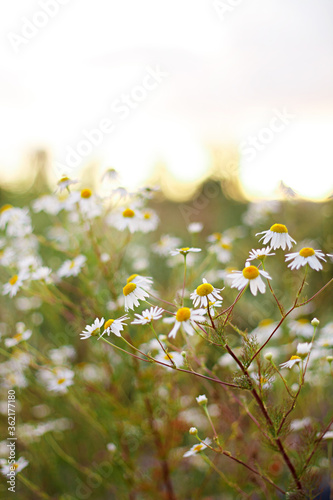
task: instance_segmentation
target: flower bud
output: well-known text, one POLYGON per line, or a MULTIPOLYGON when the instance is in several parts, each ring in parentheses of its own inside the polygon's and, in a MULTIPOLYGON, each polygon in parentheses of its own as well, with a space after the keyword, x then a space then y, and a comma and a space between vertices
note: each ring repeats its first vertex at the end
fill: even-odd
POLYGON ((315 327, 317 327, 320 323, 320 322, 317 318, 313 318, 311 322, 311 325, 315 327))
POLYGON ((198 395, 200 396, 196 397, 196 400, 198 404, 203 406, 207 404, 208 400, 206 396, 207 395, 198 395))
POLYGON ((333 359, 333 356, 327 356, 326 359, 329 363, 332 363, 333 359))
POLYGON ((271 352, 267 352, 266 354, 265 352, 264 358, 269 361, 271 361, 273 357, 272 353, 271 352))
POLYGON ((198 431, 196 427, 191 427, 189 430, 189 434, 192 435, 197 435, 198 431))

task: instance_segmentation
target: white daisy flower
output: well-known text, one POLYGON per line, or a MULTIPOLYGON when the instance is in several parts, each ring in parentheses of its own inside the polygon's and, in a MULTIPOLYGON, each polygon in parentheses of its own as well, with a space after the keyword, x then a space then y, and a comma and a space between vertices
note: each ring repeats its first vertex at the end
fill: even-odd
POLYGON ((14 471, 15 473, 16 474, 22 471, 29 463, 25 458, 21 456, 18 460, 13 463, 8 463, 8 460, 6 460, 2 461, 1 466, 1 473, 5 476, 14 471))
POLYGON ((28 329, 22 331, 22 329, 18 328, 17 329, 17 333, 11 338, 6 338, 4 341, 6 347, 11 347, 15 346, 21 342, 27 340, 31 337, 32 333, 32 331, 28 329))
POLYGON ((176 247, 180 244, 180 240, 179 238, 167 235, 162 235, 158 241, 154 244, 152 246, 152 251, 162 256, 167 256, 169 255, 171 250, 176 247))
POLYGON ((142 218, 140 225, 140 228, 143 233, 147 233, 155 230, 158 226, 159 221, 159 217, 157 215, 153 210, 149 209, 143 209, 141 214, 142 218))
POLYGON ((48 284, 52 283, 52 279, 50 275, 51 275, 52 271, 53 270, 48 267, 44 266, 42 266, 32 273, 31 278, 32 280, 36 280, 43 281, 48 284))
POLYGON ((191 447, 191 449, 184 454, 183 457, 187 457, 192 456, 202 451, 208 447, 210 445, 211 441, 209 438, 207 438, 202 442, 197 444, 191 447))
POLYGON ((249 254, 247 261, 251 261, 256 259, 260 260, 264 260, 265 257, 275 255, 275 253, 269 253, 271 252, 271 248, 269 247, 265 247, 261 249, 252 249, 249 254))
MULTIPOLYGON (((265 339, 266 340, 269 335, 274 331, 278 324, 279 323, 270 318, 266 318, 262 320, 261 320, 256 328, 250 332, 251 336, 255 336, 258 342, 262 343, 265 339)), ((278 338, 281 334, 283 329, 279 328, 278 328, 274 334, 274 339, 278 338)))
POLYGON ((114 168, 110 168, 106 170, 102 176, 101 181, 102 182, 106 181, 113 182, 119 182, 120 178, 119 174, 114 168))
POLYGON ((200 306, 201 307, 207 307, 209 304, 209 302, 213 302, 216 300, 223 300, 219 293, 222 289, 217 289, 213 287, 210 283, 208 283, 206 279, 202 279, 203 283, 197 287, 195 291, 190 295, 191 300, 193 301, 194 307, 200 306))
POLYGON ((86 325, 86 328, 80 334, 82 340, 89 338, 92 336, 97 336, 100 334, 100 330, 104 323, 104 318, 98 319, 97 317, 92 325, 86 325))
POLYGON ((333 439, 333 430, 329 431, 328 431, 323 435, 323 439, 327 440, 329 439, 333 439))
POLYGON ((131 283, 130 282, 134 283, 142 288, 147 288, 148 290, 153 283, 153 281, 151 277, 147 277, 136 274, 133 274, 127 278, 127 283, 131 283))
POLYGON ((272 249, 276 249, 281 247, 284 251, 287 245, 289 250, 292 246, 292 244, 297 242, 291 238, 288 233, 288 230, 286 226, 282 224, 273 224, 269 230, 261 232, 256 234, 256 236, 263 234, 259 241, 263 240, 263 244, 265 245, 270 242, 272 249))
POLYGON ((292 355, 294 356, 291 356, 290 360, 286 362, 279 365, 282 368, 287 368, 291 369, 294 365, 300 363, 302 358, 296 355, 292 355))
POLYGON ((123 315, 122 317, 115 319, 110 319, 105 322, 104 327, 104 332, 100 335, 99 339, 100 338, 106 333, 109 337, 110 333, 112 333, 119 337, 121 337, 121 333, 119 332, 123 331, 123 326, 127 326, 125 322, 126 320, 130 319, 128 315, 123 315))
POLYGON ((39 376, 42 382, 46 384, 48 390, 53 392, 66 393, 68 387, 74 384, 73 378, 74 376, 74 371, 64 367, 55 367, 54 369, 50 370, 43 369, 39 371, 39 376))
POLYGON ((187 228, 190 233, 195 234, 200 233, 203 229, 203 224, 200 222, 194 222, 190 224, 189 224, 187 228))
POLYGON ((51 215, 57 215, 63 208, 63 204, 56 196, 48 195, 44 195, 35 200, 32 204, 33 211, 36 213, 43 211, 48 214, 51 215))
POLYGON ((307 263, 313 269, 317 271, 321 270, 323 268, 322 265, 318 259, 323 259, 326 263, 326 259, 324 257, 325 254, 320 250, 315 250, 309 247, 305 247, 298 252, 287 254, 285 260, 288 261, 293 260, 288 266, 291 270, 295 269, 299 269, 301 266, 305 266, 307 263))
POLYGON ((70 360, 72 360, 76 357, 76 352, 73 346, 68 345, 64 345, 56 349, 52 349, 48 351, 48 354, 53 363, 60 365, 64 364, 70 360))
POLYGON ((328 323, 321 329, 321 331, 322 335, 326 336, 332 336, 333 339, 333 321, 328 323))
POLYGON ((196 400, 199 405, 206 405, 208 401, 208 399, 206 395, 204 394, 202 395, 198 395, 200 396, 196 397, 196 400))
POLYGON ((139 301, 141 300, 145 300, 149 295, 145 290, 135 283, 133 282, 128 282, 123 289, 123 293, 125 300, 125 311, 129 311, 127 310, 130 309, 134 310, 134 307, 138 307, 139 305, 139 301))
POLYGON ((306 417, 302 419, 296 419, 290 422, 290 428, 292 431, 296 431, 304 429, 305 427, 309 427, 312 423, 312 419, 310 417, 306 417))
POLYGON ((258 289, 261 293, 265 293, 266 287, 265 283, 262 281, 261 276, 267 279, 272 279, 266 271, 258 269, 257 267, 252 265, 248 262, 246 262, 245 267, 242 271, 233 271, 233 274, 227 275, 234 280, 230 288, 236 288, 239 290, 241 290, 249 284, 252 295, 256 296, 258 289))
MULTIPOLYGON (((177 368, 181 367, 184 363, 184 359, 180 352, 173 351, 169 352, 165 352, 161 349, 158 354, 155 357, 156 361, 159 361, 172 367, 175 365, 177 368)), ((171 370, 168 367, 167 370, 171 370)))
POLYGON ((178 248, 175 250, 170 251, 170 255, 175 256, 179 254, 181 254, 185 256, 189 253, 192 252, 199 252, 202 250, 198 248, 184 247, 182 248, 178 248))
POLYGON ((267 389, 271 387, 272 387, 274 380, 275 382, 275 378, 276 377, 272 376, 268 378, 264 376, 260 376, 259 378, 259 374, 255 373, 251 373, 251 377, 256 383, 262 387, 262 389, 267 389))
POLYGON ((137 318, 130 324, 140 324, 144 325, 153 321, 153 320, 157 320, 161 318, 164 311, 163 309, 156 306, 145 310, 141 313, 141 315, 136 313, 135 315, 137 318))
POLYGON ((196 310, 185 307, 181 307, 177 312, 175 316, 171 318, 168 318, 168 322, 175 322, 175 324, 168 336, 174 339, 180 327, 182 327, 187 334, 191 336, 195 333, 194 327, 196 326, 195 322, 204 322, 206 318, 202 317, 206 314, 206 309, 196 309, 196 310))
POLYGON ((5 295, 9 294, 10 298, 16 295, 18 291, 22 286, 24 281, 28 279, 29 275, 29 274, 26 270, 22 270, 17 274, 12 276, 7 283, 4 284, 2 294, 5 295))
POLYGON ((82 255, 78 256, 72 260, 68 260, 64 262, 60 268, 58 269, 57 274, 60 278, 73 276, 77 276, 81 270, 86 261, 86 257, 82 255))
POLYGON ((132 233, 137 231, 141 231, 142 215, 136 207, 128 207, 118 211, 109 215, 106 219, 106 221, 109 225, 114 227, 120 231, 127 229, 132 233))
POLYGON ((93 194, 91 189, 87 188, 83 188, 80 192, 74 192, 69 195, 64 204, 64 208, 70 212, 72 212, 72 221, 78 220, 77 213, 77 207, 79 207, 80 212, 84 218, 91 219, 100 216, 102 212, 102 208, 99 197, 93 194))
POLYGON ((209 248, 209 251, 215 253, 217 258, 219 262, 224 263, 226 263, 231 259, 232 253, 231 254, 232 248, 232 244, 230 239, 221 239, 221 240, 214 244, 209 248))
POLYGON ((217 300, 213 302, 209 302, 208 307, 209 305, 209 313, 213 318, 216 313, 216 310, 222 306, 222 300, 217 300))
POLYGON ((295 320, 289 322, 289 325, 290 331, 296 335, 298 335, 302 336, 306 338, 312 338, 313 334, 313 327, 308 319, 302 318, 295 320))
POLYGON ((297 346, 297 353, 301 358, 305 358, 310 352, 312 348, 312 343, 308 343, 307 342, 303 343, 299 343, 297 346))
POLYGON ((32 231, 31 219, 27 208, 21 208, 13 207, 7 204, 1 208, 0 213, 0 229, 6 229, 7 236, 21 237, 31 233, 32 231))
POLYGON ((66 176, 63 176, 57 183, 58 188, 55 190, 61 192, 71 185, 78 183, 78 180, 72 180, 66 176))

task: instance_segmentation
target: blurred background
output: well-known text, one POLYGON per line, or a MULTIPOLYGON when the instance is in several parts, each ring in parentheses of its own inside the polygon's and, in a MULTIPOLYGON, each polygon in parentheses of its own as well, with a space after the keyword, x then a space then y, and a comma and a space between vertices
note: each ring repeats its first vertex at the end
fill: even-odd
POLYGON ((120 172, 123 186, 132 189, 149 182, 160 185, 165 195, 174 200, 187 200, 207 178, 222 180, 225 194, 230 198, 246 200, 297 196, 315 201, 327 200, 333 192, 333 96, 333 3, 329 0, 229 0, 181 1, 125 0, 121 2, 101 0, 18 0, 1 4, 0 87, 0 178, 3 191, 15 193, 48 188, 52 190, 62 174, 79 179, 86 171, 98 179, 107 168, 115 168, 120 172))

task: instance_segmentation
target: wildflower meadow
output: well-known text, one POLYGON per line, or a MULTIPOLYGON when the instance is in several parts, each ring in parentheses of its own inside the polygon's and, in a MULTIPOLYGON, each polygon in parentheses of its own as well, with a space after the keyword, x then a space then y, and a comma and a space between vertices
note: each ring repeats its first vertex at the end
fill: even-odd
POLYGON ((325 499, 332 493, 333 392, 332 237, 332 200, 315 204, 298 199, 246 202, 216 199, 195 211, 164 199, 154 185, 130 192, 117 183, 117 172, 110 168, 99 182, 86 185, 79 179, 62 176, 52 192, 39 193, 26 200, 19 196, 3 200, 0 215, 1 317, 0 336, 1 498, 59 500, 140 500, 325 499))

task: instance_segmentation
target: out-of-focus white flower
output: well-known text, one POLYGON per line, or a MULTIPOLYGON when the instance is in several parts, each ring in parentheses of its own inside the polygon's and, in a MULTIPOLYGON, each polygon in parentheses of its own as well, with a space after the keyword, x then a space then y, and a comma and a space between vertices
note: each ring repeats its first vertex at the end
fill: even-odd
POLYGON ((259 241, 263 240, 264 245, 271 242, 271 248, 276 249, 281 247, 284 251, 286 248, 286 246, 290 249, 293 243, 296 243, 296 241, 292 239, 288 233, 288 230, 286 226, 282 224, 273 224, 269 230, 261 232, 256 234, 256 236, 263 234, 259 241))
POLYGON ((101 181, 102 182, 108 181, 109 182, 119 182, 120 178, 119 174, 116 169, 112 168, 110 168, 106 170, 102 176, 101 181))
POLYGON ((312 348, 312 343, 308 343, 307 342, 303 343, 299 343, 297 346, 297 354, 302 358, 306 357, 310 352, 312 348))
POLYGON ((192 222, 194 223, 190 223, 187 228, 189 232, 194 234, 199 233, 201 232, 203 228, 203 224, 200 222, 192 222))
POLYGON ((73 385, 74 371, 64 367, 56 367, 51 370, 45 369, 41 369, 39 373, 39 377, 42 383, 44 383, 49 391, 62 393, 66 393, 68 390, 67 388, 72 385, 73 385))
POLYGON ((31 278, 31 280, 36 280, 43 281, 48 284, 52 283, 52 279, 50 275, 51 275, 52 271, 53 270, 48 267, 44 266, 42 266, 32 273, 31 278))
POLYGON ((231 239, 226 238, 222 238, 215 243, 211 246, 210 245, 209 251, 216 254, 218 261, 222 263, 226 263, 231 259, 232 253, 231 254, 232 248, 232 244, 231 239))
POLYGON ((57 183, 57 187, 56 191, 60 190, 59 191, 60 193, 71 185, 78 183, 78 180, 72 180, 66 176, 62 176, 62 177, 57 183))
POLYGON ((110 214, 106 217, 106 221, 108 225, 114 227, 120 231, 127 229, 132 233, 139 231, 141 231, 142 215, 140 211, 137 207, 133 206, 124 209, 118 210, 110 214))
POLYGON ((12 347, 18 344, 23 341, 27 340, 31 337, 32 333, 32 331, 28 329, 26 331, 24 325, 24 330, 17 328, 17 332, 14 336, 10 338, 6 338, 4 341, 6 347, 12 347))
POLYGON ((288 266, 292 269, 290 270, 297 269, 307 264, 313 269, 317 271, 321 270, 323 267, 319 260, 320 259, 324 260, 326 263, 326 259, 324 257, 325 254, 320 250, 315 250, 309 247, 305 247, 298 252, 287 254, 284 259, 287 261, 293 260, 288 266))
POLYGON ((160 349, 159 353, 155 356, 156 361, 158 361, 169 365, 171 368, 167 368, 168 370, 172 369, 173 366, 176 366, 177 368, 181 367, 184 363, 184 359, 182 355, 178 352, 174 351, 169 352, 166 352, 160 349))
POLYGON ((179 254, 181 254, 185 256, 189 253, 192 252, 199 252, 202 250, 198 248, 184 247, 182 248, 178 248, 175 250, 170 251, 170 255, 175 256, 179 254))
POLYGON ((264 200, 263 201, 250 203, 247 212, 244 214, 243 219, 244 223, 249 226, 255 226, 268 216, 279 211, 281 204, 278 200, 264 200))
POLYGON ((65 364, 68 360, 72 360, 76 357, 76 352, 73 346, 69 345, 65 345, 55 349, 51 349, 48 353, 48 354, 50 358, 53 362, 54 363, 58 365, 62 365, 65 364))
POLYGON ((267 279, 272 279, 266 271, 258 269, 257 267, 252 265, 248 262, 246 262, 245 267, 242 271, 232 271, 234 272, 227 277, 233 278, 233 282, 230 288, 236 288, 239 290, 241 290, 249 284, 251 292, 254 296, 256 296, 258 289, 261 293, 265 293, 266 287, 265 283, 262 280, 261 276, 267 279))
POLYGON ((152 250, 156 253, 162 256, 167 256, 169 255, 171 250, 176 247, 180 244, 180 240, 179 238, 167 235, 162 235, 157 243, 153 244, 152 246, 152 250))
POLYGON ((59 200, 56 196, 52 195, 44 195, 33 201, 32 206, 34 213, 38 213, 42 211, 50 215, 57 215, 63 208, 63 202, 59 200))
POLYGON ((22 455, 18 460, 13 463, 8 463, 8 460, 1 460, 1 473, 5 476, 6 476, 10 473, 14 471, 15 475, 23 470, 29 463, 22 455))
POLYGON ((4 284, 2 294, 5 295, 9 294, 10 298, 16 295, 18 291, 22 286, 24 281, 28 279, 29 278, 29 274, 26 270, 22 270, 17 274, 12 276, 7 283, 4 284))
POLYGON ((293 431, 297 431, 309 426, 312 424, 312 420, 310 417, 306 417, 302 419, 296 419, 290 422, 290 429, 293 431))
POLYGON ((305 338, 312 338, 313 334, 313 327, 310 322, 310 321, 304 318, 299 318, 301 319, 294 320, 289 322, 289 327, 291 332, 297 335, 303 336, 305 338))
POLYGON ((140 229, 143 233, 147 233, 155 230, 158 226, 159 221, 159 217, 157 215, 153 210, 149 209, 143 209, 141 213, 142 219, 140 223, 140 229))
POLYGON ((57 274, 60 278, 73 276, 77 276, 80 272, 82 268, 86 261, 86 257, 82 255, 78 256, 72 260, 68 260, 64 262, 60 268, 58 269, 57 274))
POLYGON ((191 447, 191 449, 184 454, 183 457, 189 457, 194 455, 202 451, 208 447, 211 443, 211 440, 208 438, 207 437, 204 441, 191 447))

